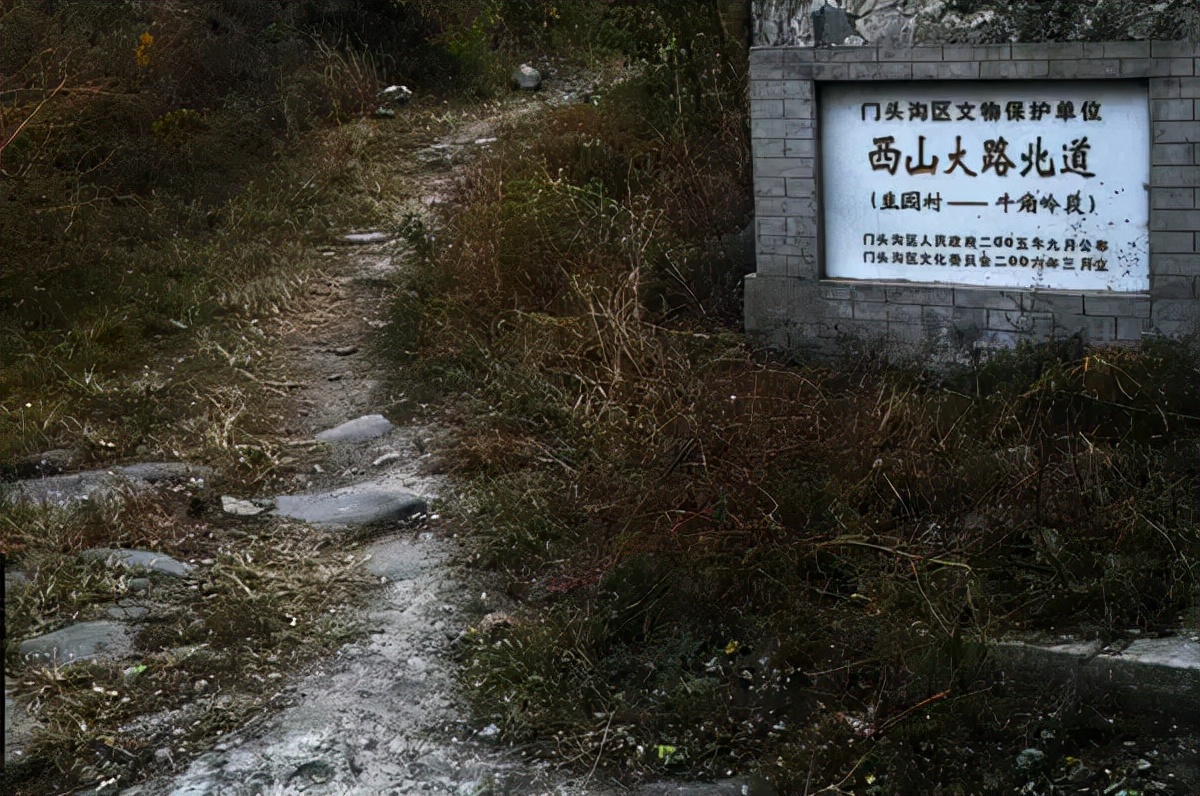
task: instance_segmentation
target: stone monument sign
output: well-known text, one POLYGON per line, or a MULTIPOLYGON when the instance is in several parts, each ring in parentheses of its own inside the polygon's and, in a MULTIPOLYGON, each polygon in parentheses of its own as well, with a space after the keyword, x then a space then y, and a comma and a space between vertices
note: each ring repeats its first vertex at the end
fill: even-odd
POLYGON ((746 280, 746 330, 788 349, 829 348, 838 338, 857 337, 945 348, 948 352, 1077 334, 1089 342, 1136 341, 1147 335, 1180 335, 1196 330, 1200 303, 1200 47, 1194 42, 1117 42, 1113 43, 946 45, 923 47, 756 47, 751 52, 751 102, 755 176, 757 272, 746 280))
POLYGON ((1001 287, 1134 292, 1149 290, 1148 157, 1129 157, 1129 152, 1149 152, 1149 110, 1145 88, 1127 83, 1067 82, 893 83, 828 84, 819 91, 824 214, 833 222, 825 226, 826 275, 831 278, 948 283, 1001 287))

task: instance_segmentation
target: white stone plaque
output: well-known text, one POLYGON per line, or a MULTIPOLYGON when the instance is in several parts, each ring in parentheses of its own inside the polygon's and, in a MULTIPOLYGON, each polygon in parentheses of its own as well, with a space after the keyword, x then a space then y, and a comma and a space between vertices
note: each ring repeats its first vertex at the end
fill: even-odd
POLYGON ((1149 290, 1149 112, 1146 86, 1126 81, 921 82, 832 84, 821 87, 819 102, 825 274, 829 278, 947 283, 1013 288, 1130 292, 1149 290))

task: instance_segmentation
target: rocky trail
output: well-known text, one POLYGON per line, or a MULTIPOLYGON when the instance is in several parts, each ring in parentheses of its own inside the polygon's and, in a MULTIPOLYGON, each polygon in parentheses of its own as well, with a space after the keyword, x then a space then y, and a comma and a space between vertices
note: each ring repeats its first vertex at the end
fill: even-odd
MULTIPOLYGON (((280 442, 295 449, 294 493, 243 498, 222 496, 221 511, 235 520, 272 513, 343 533, 378 585, 362 618, 370 632, 287 683, 271 702, 273 708, 226 735, 186 766, 168 742, 154 754, 159 768, 176 772, 127 787, 108 781, 85 792, 156 796, 263 796, 278 794, 598 794, 630 791, 595 771, 575 779, 498 744, 496 727, 472 727, 455 692, 453 647, 469 626, 468 603, 492 608, 486 596, 474 595, 452 563, 457 540, 443 532, 429 506, 449 487, 433 451, 449 443, 448 431, 415 419, 395 425, 385 417, 412 418, 411 401, 377 376, 384 368, 373 343, 384 327, 397 272, 407 266, 408 243, 391 233, 370 229, 347 232, 321 250, 329 264, 304 311, 263 325, 264 341, 282 363, 288 381, 274 383, 297 413, 290 425, 297 438, 280 442)), ((462 163, 494 142, 500 125, 552 103, 578 100, 574 91, 522 95, 437 141, 415 144, 406 168, 417 206, 430 207, 443 200, 462 163)), ((113 491, 189 490, 218 474, 205 467, 169 463, 133 465, 4 484, 9 495, 64 505, 113 491)), ((81 622, 21 644, 25 661, 59 664, 98 658, 121 659, 132 651, 133 623, 148 610, 135 599, 114 605, 109 620, 81 622)), ((112 565, 138 568, 137 575, 184 579, 212 561, 185 563, 157 553, 108 549, 88 551, 112 565)), ((6 681, 6 761, 19 756, 34 727, 11 681, 6 681)), ((740 780, 708 785, 657 783, 642 786, 641 793, 739 794, 759 791, 740 780)), ((169 713, 155 718, 161 735, 186 717, 169 713)))

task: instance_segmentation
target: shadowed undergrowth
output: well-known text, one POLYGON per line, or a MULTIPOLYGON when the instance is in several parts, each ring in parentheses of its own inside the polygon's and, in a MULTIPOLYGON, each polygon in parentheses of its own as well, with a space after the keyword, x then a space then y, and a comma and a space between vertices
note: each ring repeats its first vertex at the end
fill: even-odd
POLYGON ((755 351, 720 322, 736 314, 738 271, 707 253, 717 238, 745 223, 748 191, 740 59, 707 48, 699 34, 683 56, 604 97, 597 107, 566 108, 516 132, 470 174, 434 236, 415 229, 429 261, 397 304, 392 344, 407 366, 450 395, 462 430, 451 457, 467 488, 452 510, 469 534, 471 555, 513 602, 512 617, 485 617, 464 652, 463 684, 481 723, 584 771, 606 764, 623 771, 761 772, 789 793, 832 786, 897 793, 952 786, 974 793, 1008 786, 1012 759, 1032 733, 1093 733, 1067 695, 1003 690, 984 642, 1013 632, 1150 633, 1196 621, 1200 404, 1196 341, 1150 340, 1135 348, 1083 349, 1074 339, 989 353, 974 367, 935 371, 878 355, 788 364, 755 351))

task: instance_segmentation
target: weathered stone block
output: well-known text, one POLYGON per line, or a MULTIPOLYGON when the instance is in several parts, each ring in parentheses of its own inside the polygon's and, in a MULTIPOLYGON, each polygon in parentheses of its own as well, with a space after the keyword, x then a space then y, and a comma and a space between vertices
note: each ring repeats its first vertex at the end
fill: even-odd
POLYGON ((1175 254, 1152 251, 1151 258, 1151 273, 1165 275, 1180 275, 1189 276, 1200 275, 1200 254, 1191 253, 1175 254))
POLYGON ((801 198, 811 198, 815 200, 817 196, 816 180, 810 177, 808 178, 787 178, 785 195, 788 197, 801 198))
POLYGON ((1053 316, 1047 313, 1029 313, 1020 311, 987 309, 987 328, 992 330, 1028 333, 1033 332, 1036 323, 1041 321, 1043 327, 1053 328, 1053 316))
POLYGON ((807 237, 816 238, 817 232, 817 221, 815 213, 793 215, 786 219, 786 233, 790 236, 807 237))
POLYGON ((765 67, 774 66, 781 66, 783 62, 783 49, 776 47, 751 47, 749 54, 749 60, 752 71, 765 67))
POLYGON ((1157 121, 1189 121, 1193 119, 1194 104, 1192 100, 1184 98, 1176 99, 1155 99, 1151 101, 1151 118, 1157 121))
POLYGON ((786 139, 762 139, 754 142, 754 153, 756 157, 762 157, 777 158, 786 156, 786 139))
POLYGON ((1121 61, 1115 60, 1089 60, 1077 61, 1061 60, 1049 62, 1047 76, 1051 79, 1087 79, 1119 77, 1121 69, 1121 61))
POLYGON ((953 311, 953 319, 955 327, 961 330, 981 330, 987 328, 987 310, 983 308, 954 306, 953 311))
POLYGON ((1044 60, 1030 60, 1028 61, 1006 61, 980 62, 980 79, 1008 79, 1049 77, 1051 62, 1044 60))
POLYGON ((1130 78, 1164 78, 1169 76, 1169 66, 1163 62, 1146 59, 1138 58, 1134 59, 1121 59, 1119 76, 1130 78))
POLYGON ((813 158, 816 154, 816 146, 815 139, 786 139, 785 144, 784 153, 786 157, 793 158, 813 158))
POLYGON ((810 99, 790 99, 783 102, 783 117, 790 119, 811 119, 815 118, 816 112, 816 103, 810 99))
POLYGON ((1087 316, 1084 320, 1083 334, 1090 343, 1104 343, 1111 342, 1117 338, 1117 317, 1087 316))
POLYGON ((1153 302, 1152 311, 1150 317, 1155 326, 1159 326, 1163 322, 1187 322, 1196 323, 1200 318, 1200 306, 1194 300, 1178 299, 1160 299, 1153 302))
POLYGON ((771 198, 758 198, 755 203, 756 214, 762 217, 769 217, 773 216, 782 217, 801 216, 814 217, 816 212, 815 200, 811 199, 797 198, 771 198))
POLYGON ((815 122, 812 118, 806 119, 785 119, 783 121, 784 138, 797 139, 814 138, 814 133, 815 122))
POLYGON ((1196 42, 1184 40, 1174 41, 1166 41, 1159 40, 1151 42, 1151 55, 1156 58, 1191 58, 1200 56, 1200 46, 1196 42))
POLYGON ((1053 293, 1033 291, 1021 294, 1021 308, 1027 312, 1040 313, 1050 312, 1063 315, 1084 315, 1084 308, 1083 295, 1076 293, 1053 293))
POLYGON ((1200 166, 1153 166, 1151 170, 1151 185, 1158 187, 1195 187, 1200 186, 1200 166))
POLYGON ((817 63, 854 63, 875 62, 879 60, 879 48, 871 46, 840 46, 838 47, 823 47, 813 48, 812 55, 813 61, 817 63))
POLYGON ((885 287, 881 284, 865 282, 844 282, 832 281, 820 283, 818 294, 821 299, 833 302, 849 302, 853 301, 866 302, 884 302, 886 298, 885 287))
MULTIPOLYGON (((756 197, 778 197, 786 195, 786 182, 784 178, 776 177, 760 177, 756 175, 754 182, 754 193, 756 197)), ((757 141, 755 145, 757 147, 757 141)))
POLYGON ((1085 314, 1099 316, 1150 317, 1151 303, 1150 299, 1139 296, 1119 296, 1084 294, 1084 308, 1085 314))
POLYGON ((848 79, 867 80, 907 80, 913 77, 913 64, 906 62, 893 62, 891 63, 862 63, 849 65, 848 79))
POLYGON ((1141 340, 1143 336, 1151 331, 1152 325, 1149 319, 1131 318, 1118 317, 1117 320, 1117 340, 1135 342, 1141 340))
POLYGON ((1200 229, 1200 210, 1168 210, 1152 209, 1150 215, 1150 229, 1156 231, 1192 231, 1200 229))
POLYGON ((1153 121, 1151 126, 1152 142, 1157 143, 1195 143, 1200 140, 1200 126, 1193 122, 1153 121))
POLYGON ((750 83, 750 99, 811 99, 813 95, 812 82, 797 80, 762 80, 752 79, 750 83))
POLYGON ((813 78, 817 80, 845 80, 850 78, 851 74, 850 70, 852 66, 859 66, 859 64, 835 63, 814 63, 812 67, 813 78))
POLYGON ((820 241, 816 241, 811 252, 800 255, 787 255, 787 272, 788 276, 811 280, 816 280, 819 275, 817 249, 820 241))
POLYGON ((779 217, 765 217, 759 212, 756 219, 756 233, 761 238, 764 236, 787 236, 786 223, 786 219, 779 217))
POLYGON ((885 288, 886 299, 889 303, 902 304, 937 305, 951 306, 954 302, 954 289, 945 287, 898 286, 889 286, 885 288))
POLYGON ((784 115, 784 103, 782 99, 753 99, 750 103, 750 111, 752 119, 781 119, 784 115))
POLYGON ((1194 161, 1193 154, 1193 149, 1195 145, 1186 143, 1174 143, 1172 144, 1156 144, 1152 145, 1151 160, 1152 165, 1192 165, 1194 161))
POLYGON ((954 288, 954 305, 961 307, 971 307, 987 309, 1011 311, 1020 311, 1022 307, 1020 292, 1000 291, 978 288, 954 288))
POLYGON ((1150 294, 1154 300, 1163 299, 1186 299, 1197 298, 1196 285, 1197 277, 1186 275, 1176 275, 1156 273, 1151 275, 1151 285, 1150 294))
POLYGON ((1011 44, 1000 44, 979 46, 948 44, 942 47, 944 61, 972 61, 1007 60, 1012 57, 1011 44))
POLYGON ((1126 42, 1107 42, 1102 44, 1102 57, 1107 58, 1149 58, 1151 54, 1150 42, 1144 41, 1128 41, 1126 42))
POLYGON ((751 139, 782 139, 787 137, 786 132, 786 122, 782 119, 756 119, 751 119, 751 139))
MULTIPOLYGON (((1033 45, 1034 49, 1042 53, 1036 57, 1080 61, 1084 55, 1083 44, 1079 42, 1052 42, 1033 45)), ((1017 55, 1017 45, 1014 45, 1014 58, 1023 57, 1017 55)))
POLYGON ((768 235, 759 235, 759 253, 796 256, 812 256, 816 251, 816 237, 768 235))
POLYGON ((1182 92, 1182 82, 1190 78, 1154 77, 1149 82, 1149 92, 1151 99, 1176 99, 1185 96, 1182 92))
POLYGON ((976 62, 931 62, 929 63, 913 63, 912 68, 912 79, 977 79, 980 75, 980 64, 976 62))
POLYGON ((916 46, 918 47, 903 48, 883 47, 879 48, 878 60, 882 62, 929 62, 942 61, 944 56, 943 48, 939 46, 916 46))
POLYGON ((791 61, 785 60, 782 70, 783 77, 786 79, 791 79, 810 80, 814 79, 814 64, 811 60, 791 61))
POLYGON ((806 159, 796 158, 773 158, 755 157, 754 162, 754 169, 756 177, 791 177, 810 178, 814 176, 815 162, 811 157, 806 159))
POLYGON ((786 255, 770 254, 761 254, 757 254, 755 266, 757 274, 764 276, 788 276, 788 259, 786 255))

